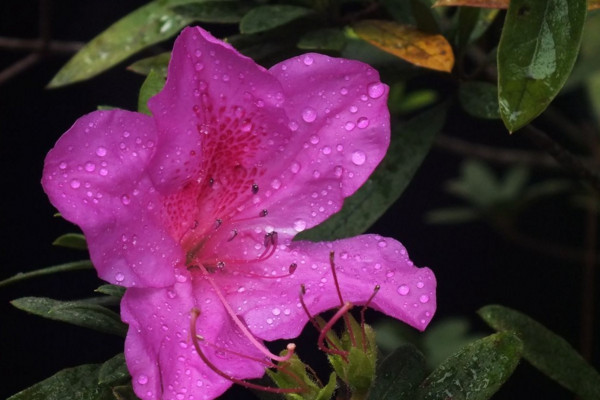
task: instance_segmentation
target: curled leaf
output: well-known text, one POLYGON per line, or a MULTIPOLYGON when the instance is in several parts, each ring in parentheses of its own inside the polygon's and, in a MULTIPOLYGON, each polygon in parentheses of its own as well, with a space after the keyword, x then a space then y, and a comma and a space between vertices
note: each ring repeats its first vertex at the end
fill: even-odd
POLYGON ((454 56, 451 45, 442 35, 426 33, 409 26, 399 24, 391 21, 377 20, 365 20, 357 23, 352 26, 356 34, 362 39, 373 45, 410 63, 430 69, 448 72, 452 70, 454 63, 454 56))

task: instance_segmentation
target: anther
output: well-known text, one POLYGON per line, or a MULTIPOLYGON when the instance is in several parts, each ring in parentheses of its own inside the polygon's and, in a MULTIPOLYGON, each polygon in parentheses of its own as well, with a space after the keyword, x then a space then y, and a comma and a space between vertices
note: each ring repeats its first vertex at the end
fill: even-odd
POLYGON ((227 241, 229 242, 233 240, 237 235, 238 234, 238 230, 237 229, 233 229, 231 232, 231 236, 230 237, 227 241))
POLYGON ((225 263, 222 261, 218 261, 216 266, 219 270, 223 270, 225 267, 225 263))
POLYGON ((297 264, 295 263, 291 263, 289 267, 289 273, 290 275, 294 273, 295 272, 297 268, 297 264))
POLYGON ((263 209, 259 214, 260 217, 266 217, 268 215, 268 211, 267 209, 263 209))
POLYGON ((254 183, 252 186, 252 190, 251 188, 253 194, 257 194, 259 190, 259 188, 258 184, 254 183))
POLYGON ((278 233, 275 231, 273 231, 266 234, 265 233, 264 240, 264 245, 267 249, 270 246, 275 246, 277 245, 278 233))
POLYGON ((360 322, 361 327, 363 343, 363 350, 366 354, 367 348, 367 338, 365 328, 365 313, 368 307, 372 300, 378 292, 380 290, 380 286, 378 283, 374 288, 373 292, 367 301, 363 306, 360 312, 361 318, 361 324, 360 322))

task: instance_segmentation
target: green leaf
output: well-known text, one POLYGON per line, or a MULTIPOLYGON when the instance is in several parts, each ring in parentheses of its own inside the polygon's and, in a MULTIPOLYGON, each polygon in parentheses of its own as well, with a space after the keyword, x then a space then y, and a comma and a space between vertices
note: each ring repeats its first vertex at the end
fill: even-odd
POLYGON ((571 71, 578 54, 586 13, 586 0, 549 0, 545 1, 527 0, 511 0, 498 49, 499 101, 501 116, 508 130, 512 132, 522 127, 543 112, 565 83, 571 71))
POLYGON ((173 36, 193 20, 190 18, 184 17, 174 12, 169 8, 186 1, 178 0, 155 0, 139 8, 118 21, 93 39, 69 60, 51 81, 47 87, 54 88, 88 79, 99 74, 141 50, 151 45, 167 39, 173 36))
POLYGON ((481 339, 466 346, 438 366, 420 385, 415 398, 419 400, 437 400, 441 399, 466 400, 485 400, 490 398, 510 376, 518 364, 522 351, 523 345, 517 336, 509 332, 501 332, 481 339))
POLYGON ((430 149, 434 136, 441 128, 445 120, 446 112, 446 105, 439 105, 418 115, 393 132, 389 150, 386 157, 371 176, 357 192, 345 200, 342 210, 319 225, 296 236, 300 240, 310 240, 314 241, 329 240, 353 236, 363 233, 368 228, 398 199, 407 186, 430 149))
POLYGON ((58 246, 79 250, 87 250, 87 243, 84 235, 76 233, 69 233, 62 235, 55 240, 52 244, 58 246))
POLYGON ((427 365, 432 369, 436 367, 442 362, 468 344, 483 337, 483 335, 469 333, 470 327, 469 321, 465 318, 447 318, 437 322, 428 328, 425 334, 423 342, 424 351, 427 356, 427 365))
POLYGON ((496 86, 490 83, 484 82, 478 82, 472 81, 462 83, 459 88, 458 95, 462 108, 469 114, 477 118, 490 119, 499 119, 500 117, 498 99, 498 91, 496 86))
POLYGON ((10 397, 8 400, 63 400, 67 399, 72 400, 115 400, 110 385, 98 385, 99 372, 103 364, 87 364, 76 367, 65 369, 46 379, 10 397))
POLYGON ((151 70, 155 70, 165 77, 167 76, 167 70, 171 55, 171 52, 164 52, 154 56, 150 57, 139 60, 127 67, 127 69, 136 73, 147 76, 151 70))
POLYGON ((467 46, 481 37, 490 26, 500 11, 497 9, 491 9, 472 7, 460 7, 458 11, 458 24, 456 41, 458 48, 464 51, 467 46))
POLYGON ((396 349, 381 362, 377 369, 376 378, 369 393, 368 399, 373 400, 384 400, 411 399, 415 390, 425 377, 425 359, 421 353, 411 344, 405 344, 396 349))
POLYGON ((173 11, 183 17, 191 19, 195 21, 206 23, 221 23, 225 24, 232 23, 238 23, 250 8, 249 4, 240 1, 222 0, 217 1, 197 1, 190 4, 180 5, 173 8, 173 11))
POLYGON ((116 399, 117 400, 139 400, 139 399, 135 394, 132 387, 131 383, 130 383, 126 385, 117 386, 113 387, 113 391, 114 399, 110 399, 112 400, 116 399))
POLYGON ((165 77, 159 72, 155 70, 151 70, 141 87, 138 98, 138 112, 144 113, 150 115, 151 113, 149 109, 147 104, 149 99, 161 91, 165 84, 165 77))
POLYGON ((308 8, 290 5, 264 5, 255 8, 248 12, 242 19, 240 23, 240 32, 244 34, 249 34, 262 32, 276 28, 285 25, 294 20, 313 14, 315 12, 308 8))
POLYGON ((49 275, 61 272, 66 272, 87 269, 93 269, 93 264, 88 260, 83 260, 81 261, 76 261, 49 267, 24 273, 20 272, 13 276, 4 280, 0 281, 0 287, 8 285, 17 282, 41 276, 49 275))
POLYGON ((312 50, 320 50, 341 51, 346 44, 346 37, 343 31, 333 28, 326 28, 322 29, 314 30, 308 32, 302 36, 296 46, 301 49, 312 50))
POLYGON ((124 294, 126 289, 123 287, 115 285, 107 284, 103 285, 102 285, 95 290, 95 292, 105 294, 111 296, 111 297, 122 298, 124 294))
POLYGON ((84 301, 62 301, 41 297, 24 297, 11 301, 11 304, 17 308, 38 316, 96 330, 101 332, 124 336, 127 331, 127 326, 121 322, 120 315, 105 307, 84 301))
POLYGON ((126 366, 124 353, 118 354, 101 365, 98 375, 98 384, 103 385, 115 385, 126 382, 126 381, 131 379, 131 377, 126 366))
POLYGON ((576 394, 582 399, 591 400, 600 399, 600 374, 586 362, 568 342, 536 321, 526 315, 512 309, 498 305, 490 305, 480 309, 478 313, 488 325, 499 331, 514 331, 522 341, 524 345, 523 357, 542 372, 576 394))

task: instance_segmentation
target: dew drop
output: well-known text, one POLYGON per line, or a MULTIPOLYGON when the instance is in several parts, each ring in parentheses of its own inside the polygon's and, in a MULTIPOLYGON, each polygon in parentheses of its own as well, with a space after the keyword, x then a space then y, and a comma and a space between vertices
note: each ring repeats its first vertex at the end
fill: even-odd
POLYGON ((382 240, 381 239, 378 243, 378 245, 380 248, 384 248, 388 246, 387 245, 386 241, 382 240))
POLYGON ((107 150, 106 148, 101 146, 96 149, 96 153, 99 157, 103 157, 107 154, 107 150))
POLYGON ((276 316, 280 315, 281 314, 281 310, 279 308, 275 308, 272 310, 272 314, 276 316))
POLYGON ((85 165, 85 170, 89 172, 93 172, 94 171, 96 167, 94 163, 90 162, 87 162, 85 165))
POLYGON ((59 168, 62 170, 66 169, 67 168, 67 164, 66 162, 62 162, 59 164, 59 168))
POLYGON ((269 318, 265 321, 269 324, 272 324, 273 323, 273 319, 269 318))
POLYGON ((311 107, 306 107, 302 112, 302 118, 305 122, 310 123, 312 122, 316 119, 317 113, 315 109, 311 107))
POLYGON ((310 138, 310 140, 311 144, 315 145, 319 143, 319 139, 320 140, 318 136, 314 135, 313 134, 310 138))
POLYGON ((70 182, 70 186, 74 189, 76 189, 80 187, 81 185, 80 181, 76 179, 74 179, 70 182))
POLYGON ((291 165, 290 169, 294 174, 298 173, 300 169, 300 164, 296 162, 295 162, 291 165))
POLYGON ((345 123, 344 127, 346 131, 352 131, 355 127, 355 123, 349 121, 345 123))
POLYGON ((108 170, 104 168, 102 168, 99 170, 99 174, 102 176, 107 176, 108 174, 108 170))
POLYGON ((410 288, 406 285, 401 285, 397 288, 397 292, 401 295, 405 296, 406 295, 410 292, 410 288))
POLYGON ((291 314, 291 310, 289 309, 285 309, 284 311, 284 315, 285 315, 287 316, 291 314))
POLYGON ((195 52, 195 56, 197 57, 201 57, 202 55, 202 53, 200 49, 196 49, 195 52))
POLYGON ((352 105, 353 106, 350 106, 349 110, 351 113, 355 113, 359 110, 358 109, 356 106, 352 105))
POLYGON ((242 293, 245 292, 246 289, 242 286, 238 288, 237 291, 238 293, 242 293))
POLYGON ((428 300, 430 300, 428 295, 422 295, 419 297, 419 301, 422 303, 426 303, 430 301, 428 300))
POLYGON ((196 71, 200 71, 204 69, 204 64, 199 62, 197 62, 194 67, 196 71))
POLYGON ((327 146, 326 146, 322 148, 322 153, 326 155, 332 154, 331 153, 331 147, 327 146))
POLYGON ((416 287, 420 289, 424 287, 424 283, 423 282, 419 282, 415 285, 418 286, 416 287))
POLYGON ((336 166, 334 170, 334 173, 337 178, 341 177, 343 172, 343 168, 340 166, 336 166))
POLYGON ((304 59, 303 60, 304 64, 308 66, 313 64, 314 59, 309 55, 305 55, 304 59))
POLYGON ((342 95, 346 95, 348 93, 348 89, 344 87, 343 86, 340 90, 340 92, 342 95))
POLYGON ((298 127, 299 127, 298 123, 294 121, 290 121, 288 124, 289 129, 294 132, 297 131, 298 127))
POLYGON ((131 200, 129 196, 125 194, 121 197, 121 202, 125 205, 126 205, 130 204, 131 200))
POLYGON ((367 88, 367 91, 370 98, 376 99, 380 97, 384 94, 385 90, 385 88, 383 84, 379 82, 374 82, 370 84, 369 84, 367 88))
POLYGON ((302 220, 303 219, 299 219, 294 222, 294 229, 298 232, 300 232, 306 229, 306 221, 302 220))
POLYGON ((121 282, 123 281, 125 277, 124 274, 120 273, 118 273, 115 275, 115 279, 117 282, 121 282))
POLYGON ((274 179, 271 183, 271 187, 276 190, 280 188, 281 186, 281 181, 277 179, 274 179))
POLYGON ((352 161, 355 165, 359 166, 364 164, 366 160, 366 155, 363 151, 357 150, 359 151, 355 151, 352 155, 352 161))
POLYGON ((357 126, 362 129, 363 129, 369 126, 370 121, 369 120, 367 117, 360 117, 357 122, 357 126))
POLYGON ((147 384, 148 380, 148 378, 147 376, 142 374, 143 375, 139 375, 137 381, 139 384, 143 385, 147 384))

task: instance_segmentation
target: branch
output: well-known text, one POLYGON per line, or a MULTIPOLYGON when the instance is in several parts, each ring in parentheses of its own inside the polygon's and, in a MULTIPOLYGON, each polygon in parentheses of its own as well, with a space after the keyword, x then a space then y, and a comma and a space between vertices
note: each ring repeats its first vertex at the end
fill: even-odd
POLYGON ((48 53, 64 53, 68 54, 77 52, 84 46, 84 42, 72 41, 50 41, 46 43, 44 39, 25 39, 4 37, 0 37, 0 48, 13 50, 34 51, 41 51, 45 49, 48 53))

